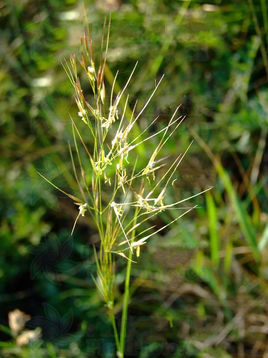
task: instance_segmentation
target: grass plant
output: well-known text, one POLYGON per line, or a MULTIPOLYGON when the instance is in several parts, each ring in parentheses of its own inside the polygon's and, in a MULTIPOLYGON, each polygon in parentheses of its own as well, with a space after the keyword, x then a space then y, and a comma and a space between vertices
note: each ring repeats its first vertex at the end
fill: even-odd
MULTIPOLYGON (((125 356, 158 357, 236 356, 240 358, 267 355, 268 309, 267 291, 268 266, 267 175, 266 156, 268 123, 267 70, 268 19, 266 0, 207 3, 196 1, 143 1, 121 2, 112 14, 113 26, 104 77, 106 96, 103 106, 103 118, 109 114, 109 94, 113 86, 113 100, 123 91, 118 107, 119 117, 111 126, 108 135, 113 141, 122 113, 125 126, 139 113, 153 83, 164 71, 167 75, 147 107, 128 134, 129 143, 140 134, 153 117, 150 111, 161 115, 143 135, 143 139, 166 126, 172 108, 176 108, 178 99, 183 102, 183 110, 190 117, 168 141, 157 157, 171 155, 158 164, 171 163, 180 149, 187 148, 192 135, 196 140, 187 158, 187 168, 179 167, 179 180, 167 187, 164 203, 170 203, 173 197, 179 200, 194 187, 199 191, 212 184, 213 191, 193 200, 202 206, 148 241, 149 245, 140 246, 140 257, 136 258, 136 249, 131 256, 134 263, 112 252, 114 268, 114 309, 110 318, 115 329, 120 347, 121 322, 125 322, 124 336, 126 340, 125 356), (124 309, 126 319, 122 319, 125 285, 130 288, 127 296, 130 310, 124 309), (139 63, 127 88, 122 91, 136 59, 139 63), (123 279, 129 263, 131 270, 129 284, 123 279), (115 80, 117 63, 121 69, 115 80)), ((101 245, 94 224, 72 171, 72 162, 63 138, 67 138, 79 181, 89 202, 84 176, 90 192, 92 187, 92 168, 78 131, 82 137, 88 151, 92 154, 94 147, 93 137, 72 103, 72 90, 67 77, 59 67, 60 61, 76 51, 81 35, 81 2, 62 0, 47 1, 3 1, 0 14, 2 33, 0 43, 1 71, 1 182, 0 259, 1 295, 0 357, 82 357, 115 357, 112 326, 105 314, 111 311, 101 301, 89 271, 98 283, 92 241, 98 260, 101 245), (42 336, 38 342, 19 347, 8 326, 8 311, 18 308, 33 316, 43 317, 42 336), (36 173, 35 168, 65 191, 74 194, 69 200, 53 192, 53 187, 45 184, 36 173), (72 121, 67 121, 70 112, 76 127, 76 143, 72 140, 72 121), (46 311, 41 303, 55 307, 58 318, 46 311), (69 238, 76 216, 80 213, 74 229, 75 236, 69 238), (81 173, 76 144, 84 173, 81 173), (65 322, 66 313, 69 321, 67 332, 65 322)), ((131 150, 124 164, 130 174, 138 156, 136 171, 144 168, 161 138, 162 132, 131 150)), ((103 11, 96 4, 105 2, 87 0, 86 5, 95 39, 100 44, 103 11)), ((180 215, 178 209, 171 208, 137 227, 137 235, 155 223, 155 231, 180 215)), ((77 69, 86 102, 96 108, 87 73, 78 62, 77 69)), ((113 189, 102 179, 102 203, 107 204, 113 189)), ((116 171, 115 165, 108 165, 106 175, 113 182, 116 171)), ((123 228, 135 213, 135 207, 131 207, 124 217, 123 228)), ((129 195, 139 192, 139 179, 133 181, 129 195)), ((150 192, 153 179, 144 177, 144 185, 150 192)), ((156 180, 160 179, 167 165, 155 171, 156 180)), ((114 202, 124 201, 124 194, 120 188, 114 202)), ((118 242, 125 239, 119 226, 118 242)), ((99 62, 99 50, 95 48, 95 62, 99 62)), ((117 220, 114 211, 112 221, 117 220)), ((127 236, 131 242, 131 231, 127 236)), ((131 254, 127 248, 123 253, 131 254)))
POLYGON ((109 39, 110 23, 104 27, 102 42, 102 58, 96 63, 94 56, 92 42, 88 33, 82 38, 83 51, 79 59, 74 55, 64 63, 64 68, 74 89, 74 97, 78 109, 77 118, 71 118, 73 137, 73 145, 69 145, 70 156, 74 175, 80 194, 76 196, 61 189, 41 174, 43 178, 70 198, 78 208, 78 213, 73 226, 72 234, 80 217, 90 215, 99 235, 99 242, 94 248, 97 273, 94 281, 107 309, 107 313, 113 327, 117 356, 123 358, 125 351, 128 309, 130 298, 131 275, 132 265, 137 263, 144 247, 153 236, 166 229, 197 206, 184 204, 209 189, 171 203, 166 202, 166 193, 172 189, 178 168, 191 144, 170 163, 167 157, 161 157, 161 151, 170 138, 175 134, 185 117, 179 114, 179 105, 165 126, 160 124, 157 116, 144 128, 139 127, 139 121, 163 79, 163 75, 156 85, 148 99, 139 110, 136 102, 131 110, 127 89, 137 66, 137 62, 122 89, 118 90, 117 79, 118 73, 114 76, 110 92, 105 87, 105 76, 109 39), (122 300, 117 298, 119 289, 116 285, 116 276, 119 259, 126 265, 122 300), (171 210, 177 210, 177 214, 168 223, 159 226, 151 223, 157 214, 171 210), (145 165, 139 158, 141 147, 150 154, 145 165), (116 307, 117 299, 122 313, 119 325, 115 317, 118 311, 116 307), (83 86, 83 75, 87 79, 90 90, 89 96, 83 86))

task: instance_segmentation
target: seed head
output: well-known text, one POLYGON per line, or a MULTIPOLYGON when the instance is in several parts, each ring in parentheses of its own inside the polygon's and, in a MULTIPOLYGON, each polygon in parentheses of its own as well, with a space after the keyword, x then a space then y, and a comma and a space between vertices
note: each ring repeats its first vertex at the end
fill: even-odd
POLYGON ((87 203, 83 203, 85 204, 81 204, 79 207, 79 215, 84 216, 86 211, 87 211, 86 206, 87 208, 87 203))

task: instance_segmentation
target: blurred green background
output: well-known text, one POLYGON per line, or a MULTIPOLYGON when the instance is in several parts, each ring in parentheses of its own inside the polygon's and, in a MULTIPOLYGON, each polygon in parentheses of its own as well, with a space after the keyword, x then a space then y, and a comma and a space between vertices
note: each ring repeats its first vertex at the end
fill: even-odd
MULTIPOLYGON (((112 82, 112 74, 119 70, 118 85, 125 83, 137 59, 139 64, 128 90, 132 105, 138 99, 141 104, 145 102, 157 79, 164 73, 166 77, 141 120, 147 123, 157 115, 166 123, 178 104, 182 104, 181 113, 188 115, 186 120, 168 146, 168 153, 171 157, 184 150, 193 138, 194 143, 177 173, 176 193, 184 197, 213 185, 213 190, 192 201, 200 206, 162 235, 154 237, 143 251, 139 264, 134 265, 126 357, 268 357, 268 206, 267 202, 268 56, 268 5, 265 0, 191 0, 128 0, 105 0, 80 2, 76 0, 0 0, 0 123, 1 129, 0 156, 0 357, 115 357, 112 331, 92 279, 96 270, 91 244, 97 241, 96 233, 85 218, 80 220, 74 236, 69 235, 78 210, 71 201, 52 188, 37 174, 36 169, 68 191, 76 190, 67 143, 73 139, 68 123, 70 114, 77 116, 72 87, 62 67, 62 61, 78 51, 83 29, 84 3, 97 55, 100 42, 104 18, 111 12, 112 20, 106 79, 107 85, 112 82), (32 316, 25 329, 42 328, 42 337, 29 345, 19 346, 8 324, 8 312, 18 309, 32 316)), ((118 285, 122 284, 123 274, 118 274, 118 285)), ((171 218, 163 216, 159 220, 167 223, 171 218)))

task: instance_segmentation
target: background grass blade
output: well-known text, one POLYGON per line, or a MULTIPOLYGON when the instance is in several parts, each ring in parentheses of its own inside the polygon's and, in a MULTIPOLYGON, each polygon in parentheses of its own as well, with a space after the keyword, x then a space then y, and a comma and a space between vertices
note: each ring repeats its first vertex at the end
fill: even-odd
POLYGON ((220 258, 219 251, 219 241, 217 223, 217 219, 216 208, 212 194, 208 191, 206 194, 206 199, 208 214, 209 227, 210 241, 211 259, 213 264, 217 267, 218 267, 220 258))

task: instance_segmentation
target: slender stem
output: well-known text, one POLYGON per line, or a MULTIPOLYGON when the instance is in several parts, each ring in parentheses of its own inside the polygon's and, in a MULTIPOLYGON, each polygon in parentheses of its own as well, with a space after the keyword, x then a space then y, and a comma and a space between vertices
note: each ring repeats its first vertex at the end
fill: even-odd
MULTIPOLYGON (((123 358, 124 357, 124 353, 126 336, 126 331, 127 323, 128 311, 129 299, 130 293, 129 295, 130 280, 132 264, 132 260, 133 252, 129 249, 129 253, 126 272, 125 279, 125 287, 123 303, 123 307, 121 324, 120 335, 120 343, 119 358, 123 358)), ((139 210, 138 206, 135 211, 134 217, 134 221, 133 226, 137 225, 136 224, 139 210)), ((132 242, 135 236, 135 234, 136 230, 133 230, 132 233, 131 242, 132 242)))
POLYGON ((111 313, 111 317, 110 315, 111 318, 114 334, 115 341, 117 350, 118 352, 120 349, 120 345, 119 338, 118 334, 115 320, 115 316, 114 313, 111 313))
POLYGON ((123 303, 122 319, 121 323, 120 340, 120 348, 119 352, 120 354, 120 358, 124 358, 124 352, 126 335, 127 319, 128 314, 129 294, 130 279, 132 263, 132 253, 129 249, 129 259, 127 263, 127 267, 125 279, 125 287, 123 303))

